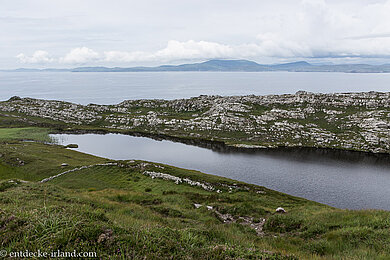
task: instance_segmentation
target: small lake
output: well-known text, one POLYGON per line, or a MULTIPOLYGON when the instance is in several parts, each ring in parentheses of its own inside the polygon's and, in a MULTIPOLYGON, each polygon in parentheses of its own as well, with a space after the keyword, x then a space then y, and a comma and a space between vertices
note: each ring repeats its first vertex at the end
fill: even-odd
POLYGON ((168 99, 187 98, 202 95, 220 95, 224 96, 235 95, 261 95, 294 93, 299 90, 325 93, 344 92, 379 91, 385 92, 390 91, 390 73, 340 73, 318 72, 122 72, 75 73, 69 72, 0 72, 0 100, 7 100, 13 96, 60 100, 83 104, 93 103, 100 104, 116 104, 127 99, 168 99))
POLYGON ((370 208, 390 210, 390 156, 376 155, 354 152, 314 149, 286 149, 264 150, 253 152, 232 151, 218 147, 204 148, 166 140, 161 140, 117 134, 108 134, 104 135, 92 134, 77 135, 73 134, 52 135, 62 144, 76 143, 80 147, 74 150, 107 158, 122 160, 137 159, 163 163, 184 168, 198 170, 203 172, 263 186, 271 189, 323 203, 340 208, 357 209, 366 209, 370 208))

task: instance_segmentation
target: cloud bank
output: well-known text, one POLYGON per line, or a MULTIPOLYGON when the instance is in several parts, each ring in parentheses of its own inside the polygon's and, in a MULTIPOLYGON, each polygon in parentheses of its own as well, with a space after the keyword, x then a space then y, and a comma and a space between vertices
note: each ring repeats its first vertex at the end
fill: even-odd
POLYGON ((79 48, 75 48, 73 49, 63 57, 59 58, 59 62, 61 63, 78 64, 84 64, 89 62, 98 61, 100 56, 98 53, 93 50, 86 47, 81 47, 79 48))
MULTIPOLYGON (((184 4, 178 0, 166 0, 164 9, 158 3, 154 9, 147 4, 139 3, 127 8, 127 1, 121 1, 118 7, 107 8, 106 3, 99 3, 84 16, 74 16, 66 19, 65 33, 71 27, 74 40, 67 45, 65 40, 48 30, 55 44, 61 41, 61 47, 51 48, 38 48, 26 50, 16 56, 19 63, 42 64, 120 64, 166 63, 179 61, 223 58, 238 59, 249 59, 261 62, 265 59, 270 60, 335 59, 354 59, 360 62, 366 58, 378 58, 390 60, 390 0, 294 0, 269 1, 249 0, 244 3, 233 0, 226 1, 216 0, 200 6, 197 1, 189 0, 184 4), (74 33, 74 27, 81 29, 88 38, 74 33), (90 17, 102 17, 98 21, 90 17), (130 9, 131 14, 122 11, 130 9), (175 6, 179 11, 173 12, 175 6), (151 12, 146 15, 145 10, 151 12), (75 21, 71 19, 85 19, 75 21)), ((73 1, 63 5, 68 14, 72 14, 73 1)), ((12 23, 26 23, 31 20, 14 19, 12 23)), ((38 27, 41 20, 35 18, 38 27)), ((44 20, 46 27, 51 24, 44 20)))
POLYGON ((21 53, 16 56, 16 58, 18 58, 21 63, 49 63, 54 61, 56 59, 54 59, 50 57, 48 52, 41 50, 37 50, 30 56, 26 56, 25 54, 21 53))
POLYGON ((261 57, 292 58, 306 59, 317 58, 351 58, 358 57, 362 58, 369 57, 390 57, 390 37, 381 37, 354 39, 345 39, 332 43, 331 40, 322 42, 318 45, 309 45, 303 42, 285 39, 279 35, 273 34, 263 34, 258 36, 258 42, 254 43, 238 45, 229 45, 213 42, 189 40, 185 42, 170 40, 165 48, 153 52, 137 51, 131 52, 110 50, 100 53, 89 48, 85 47, 74 48, 68 52, 65 56, 54 58, 45 51, 35 51, 32 56, 28 56, 22 53, 16 56, 21 63, 34 63, 38 64, 58 62, 64 64, 75 64, 102 63, 106 62, 115 63, 160 62, 169 62, 191 60, 220 59, 255 59, 261 57), (329 45, 325 50, 322 45, 329 45))

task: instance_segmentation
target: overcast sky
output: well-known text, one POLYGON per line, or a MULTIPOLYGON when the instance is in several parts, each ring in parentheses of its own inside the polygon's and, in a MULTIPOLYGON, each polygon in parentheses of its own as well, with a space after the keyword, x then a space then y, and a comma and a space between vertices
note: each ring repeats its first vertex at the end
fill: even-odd
POLYGON ((172 64, 205 60, 215 58, 249 59, 262 63, 274 63, 304 60, 319 63, 323 62, 344 63, 390 63, 390 1, 370 0, 282 0, 275 1, 263 0, 146 0, 139 1, 121 0, 0 0, 0 69, 22 67, 43 67, 106 66, 126 66, 172 64))

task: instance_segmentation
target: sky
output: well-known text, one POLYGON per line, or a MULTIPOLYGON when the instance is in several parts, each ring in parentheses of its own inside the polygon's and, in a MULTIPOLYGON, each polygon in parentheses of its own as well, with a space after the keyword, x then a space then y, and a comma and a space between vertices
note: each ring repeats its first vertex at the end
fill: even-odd
POLYGON ((202 61, 210 59, 248 59, 263 64, 279 63, 304 60, 317 64, 362 63, 377 64, 390 63, 390 1, 372 0, 195 0, 145 0, 139 1, 123 0, 0 0, 0 69, 27 68, 64 68, 84 66, 117 66, 121 67, 138 66, 152 66, 164 64, 177 64, 202 61))

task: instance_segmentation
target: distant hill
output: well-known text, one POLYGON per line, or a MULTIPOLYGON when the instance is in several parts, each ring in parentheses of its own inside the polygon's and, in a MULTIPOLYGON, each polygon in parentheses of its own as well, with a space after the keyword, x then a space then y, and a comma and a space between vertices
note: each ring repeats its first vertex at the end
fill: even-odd
POLYGON ((390 64, 379 65, 357 64, 324 65, 314 65, 304 61, 300 61, 296 62, 270 65, 259 64, 255 62, 246 60, 211 60, 199 63, 176 65, 164 65, 156 67, 139 67, 123 68, 117 67, 113 68, 101 67, 83 67, 72 69, 73 72, 147 72, 178 71, 234 71, 251 72, 274 71, 308 72, 336 72, 359 73, 390 73, 390 64))
POLYGON ((315 66, 305 61, 299 61, 297 62, 288 63, 273 65, 269 66, 272 67, 273 70, 289 70, 287 71, 294 70, 292 71, 299 69, 307 69, 312 67, 315 66))
POLYGON ((257 63, 252 61, 242 60, 210 60, 205 62, 199 63, 176 65, 164 65, 156 67, 140 67, 122 68, 88 67, 84 67, 76 68, 71 71, 75 72, 103 71, 112 72, 130 72, 153 71, 265 71, 270 70, 268 65, 261 65, 257 63))
POLYGON ((176 71, 227 71, 225 72, 234 71, 250 72, 273 71, 309 72, 336 72, 359 73, 390 73, 390 64, 376 65, 361 64, 315 65, 309 63, 305 61, 301 61, 289 63, 277 64, 269 65, 259 64, 255 62, 246 60, 220 60, 216 59, 198 63, 175 65, 165 65, 154 67, 131 67, 127 68, 115 67, 111 68, 107 67, 79 67, 71 69, 25 69, 23 68, 10 71, 23 72, 37 72, 41 71, 52 72, 153 72, 176 71))

